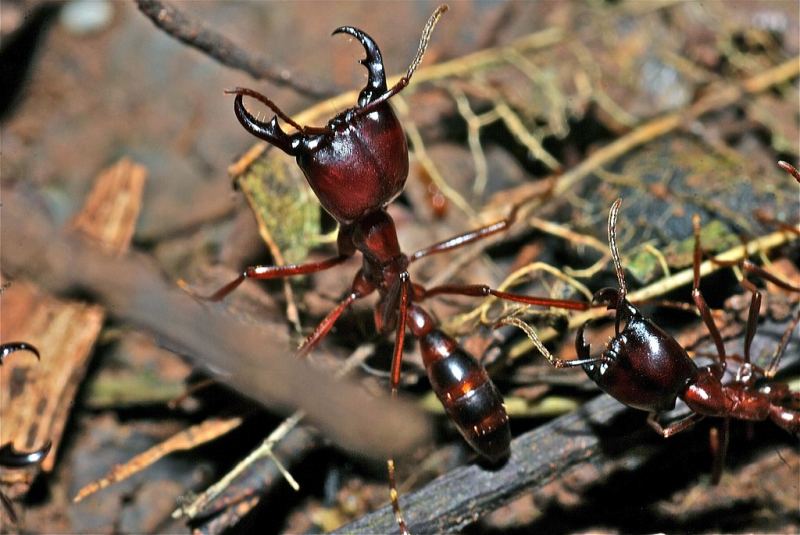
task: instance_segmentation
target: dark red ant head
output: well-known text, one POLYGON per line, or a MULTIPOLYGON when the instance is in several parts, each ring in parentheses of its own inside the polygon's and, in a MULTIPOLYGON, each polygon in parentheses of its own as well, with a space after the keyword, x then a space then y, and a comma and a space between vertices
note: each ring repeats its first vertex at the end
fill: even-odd
MULTIPOLYGON (((587 375, 612 397, 629 406, 648 411, 672 410, 678 397, 697 374, 697 368, 676 340, 649 320, 616 289, 606 288, 595 293, 593 303, 606 304, 609 310, 616 310, 617 328, 615 336, 608 341, 599 361, 582 365, 587 375)), ((579 359, 590 359, 590 347, 584 336, 585 323, 579 328, 576 338, 576 348, 579 359)))
POLYGON ((236 90, 237 95, 234 107, 237 118, 249 132, 295 157, 297 162, 325 210, 342 224, 349 224, 370 212, 383 208, 403 191, 409 168, 408 151, 405 134, 400 123, 388 102, 386 77, 380 50, 372 38, 357 28, 346 26, 334 30, 333 34, 345 33, 357 38, 366 51, 366 58, 359 61, 368 69, 367 85, 360 91, 357 106, 334 116, 325 128, 299 128, 299 132, 289 135, 280 128, 276 117, 267 123, 260 121, 246 110, 242 102, 243 95, 253 96, 274 107, 265 97, 248 90, 236 90))
MULTIPOLYGON (((591 379, 610 395, 628 406, 649 411, 661 411, 673 408, 677 397, 697 375, 697 367, 677 341, 649 320, 626 298, 627 286, 616 242, 616 224, 622 200, 617 199, 610 209, 608 223, 608 240, 619 288, 604 288, 594 294, 593 303, 607 306, 608 310, 615 310, 615 336, 609 340, 600 359, 583 365, 584 369, 591 379)), ((579 359, 592 360, 589 344, 585 341, 584 332, 587 322, 579 328, 576 337, 576 348, 579 359)))

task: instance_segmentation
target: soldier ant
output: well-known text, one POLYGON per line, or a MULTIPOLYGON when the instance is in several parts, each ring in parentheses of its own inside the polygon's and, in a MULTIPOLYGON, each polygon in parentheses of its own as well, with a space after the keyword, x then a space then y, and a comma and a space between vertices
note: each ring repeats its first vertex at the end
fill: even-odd
MULTIPOLYGON (((52 443, 48 440, 42 448, 28 452, 20 452, 15 449, 12 443, 7 443, 0 447, 0 467, 15 469, 23 468, 40 463, 47 455, 51 448, 52 443)), ((17 351, 25 350, 31 352, 39 359, 40 357, 39 351, 32 345, 25 342, 13 342, 0 345, 0 366, 4 363, 6 358, 11 354, 17 351)), ((11 499, 4 493, 0 490, 0 501, 6 511, 12 522, 16 524, 18 520, 11 499)))
MULTIPOLYGON (((764 369, 751 363, 750 346, 755 334, 762 293, 745 277, 741 284, 752 294, 746 329, 743 357, 727 355, 718 329, 699 287, 701 258, 700 221, 697 215, 693 218, 695 242, 693 260, 693 300, 716 346, 717 362, 699 368, 676 340, 648 319, 626 298, 627 287, 616 243, 616 222, 621 202, 619 198, 611 207, 608 222, 608 239, 619 287, 602 289, 594 294, 592 304, 600 304, 615 312, 615 333, 599 357, 591 357, 590 348, 584 337, 585 322, 578 330, 575 343, 579 360, 586 373, 604 391, 625 405, 649 412, 647 423, 665 438, 687 429, 706 416, 725 418, 723 434, 731 418, 753 421, 770 420, 793 435, 800 435, 800 393, 790 391, 787 384, 772 380, 793 331, 800 320, 800 314, 791 322, 768 367, 764 369), (659 413, 673 409, 679 397, 693 413, 664 427, 658 420, 659 413), (740 361, 741 366, 732 381, 724 378, 728 360, 740 361)), ((763 269, 745 260, 740 264, 745 272, 761 277, 789 291, 800 292, 799 288, 782 281, 763 269)), ((719 479, 727 439, 716 437, 714 481, 719 479)))
MULTIPOLYGON (((473 449, 491 462, 498 462, 509 456, 510 430, 502 398, 483 367, 451 337, 438 328, 437 323, 421 306, 421 302, 436 295, 493 296, 526 304, 585 310, 589 305, 583 302, 533 297, 499 291, 484 285, 445 285, 429 288, 412 282, 408 270, 410 264, 427 256, 453 250, 506 230, 516 220, 516 206, 505 219, 456 236, 407 255, 400 248, 394 222, 385 207, 403 192, 409 169, 409 156, 405 133, 388 100, 407 86, 424 53, 434 26, 448 6, 440 6, 429 19, 424 29, 417 54, 406 74, 392 87, 388 89, 381 52, 373 39, 362 30, 349 26, 338 27, 332 34, 349 34, 360 42, 367 55, 360 62, 368 71, 367 85, 360 92, 357 105, 338 114, 324 127, 301 126, 292 120, 265 96, 251 89, 237 88, 228 92, 235 95, 234 114, 246 130, 295 158, 324 209, 339 223, 337 243, 338 255, 321 261, 296 265, 248 267, 241 275, 208 298, 214 302, 222 299, 247 279, 272 279, 320 272, 340 264, 358 252, 362 253, 363 263, 345 297, 319 324, 298 348, 297 356, 305 356, 326 336, 338 319, 355 301, 377 292, 379 299, 374 310, 374 323, 379 333, 396 332, 390 378, 392 396, 396 395, 400 381, 404 340, 407 329, 418 338, 425 368, 432 387, 448 415, 473 449), (268 122, 261 122, 242 105, 244 95, 259 100, 277 114, 268 122), (278 125, 278 116, 298 131, 289 135, 278 125)), ((400 531, 407 533, 408 529, 400 510, 394 474, 394 461, 387 460, 391 501, 400 531)))

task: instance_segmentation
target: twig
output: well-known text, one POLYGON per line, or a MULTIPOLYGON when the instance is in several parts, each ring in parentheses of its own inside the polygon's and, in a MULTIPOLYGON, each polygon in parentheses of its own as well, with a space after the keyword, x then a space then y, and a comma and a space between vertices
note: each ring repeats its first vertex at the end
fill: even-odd
MULTIPOLYGON (((736 246, 720 254, 713 260, 707 260, 700 265, 700 277, 705 277, 714 272, 726 267, 719 262, 724 263, 744 259, 748 250, 767 251, 796 240, 798 237, 787 231, 779 231, 755 239, 743 245, 736 246)), ((662 296, 676 289, 691 284, 694 270, 690 267, 681 271, 663 278, 652 284, 630 293, 627 297, 634 302, 645 302, 662 296)), ((587 321, 604 316, 607 311, 603 308, 596 308, 572 316, 568 324, 569 329, 575 329, 587 321)), ((509 350, 509 358, 514 359, 530 351, 534 347, 527 338, 521 340, 509 350)), ((541 341, 547 342, 560 334, 554 329, 549 328, 541 330, 538 334, 541 341)), ((800 226, 790 228, 800 229, 800 226)))
MULTIPOLYGON (((485 514, 507 503, 522 493, 534 492, 560 477, 566 477, 581 465, 591 464, 600 472, 623 468, 633 470, 670 448, 685 448, 688 442, 680 443, 675 438, 663 439, 645 424, 644 412, 627 408, 609 396, 601 395, 574 412, 564 415, 513 440, 509 461, 494 471, 475 464, 459 467, 412 493, 401 496, 401 505, 411 533, 450 533, 459 532, 485 514)), ((391 507, 386 506, 337 530, 336 534, 393 533, 396 527, 391 507)), ((797 342, 791 351, 787 351, 780 365, 785 370, 796 367, 800 359, 797 342)), ((783 326, 776 326, 775 330, 758 334, 757 339, 765 339, 773 345, 775 334, 783 331, 783 326)), ((686 449, 680 449, 679 458, 686 454, 686 449)))
MULTIPOLYGON (((293 430, 297 427, 305 416, 304 411, 298 410, 280 424, 265 440, 232 470, 216 483, 210 487, 194 500, 191 504, 183 505, 172 513, 173 518, 178 518, 182 516, 195 517, 205 510, 209 504, 213 501, 235 481, 241 479, 246 470, 251 469, 259 461, 265 458, 272 459, 278 470, 295 490, 299 490, 299 486, 283 466, 274 452, 275 446, 293 430)), ((362 363, 374 350, 374 344, 363 344, 351 354, 334 376, 338 379, 342 378, 362 363)), ((258 491, 263 492, 267 489, 261 488, 253 491, 254 493, 258 491)))
MULTIPOLYGON (((498 470, 488 470, 475 464, 458 468, 417 491, 400 498, 406 520, 412 533, 447 533, 458 532, 485 514, 501 506, 520 493, 538 488, 553 480, 574 465, 590 461, 602 461, 606 456, 598 429, 605 427, 628 409, 608 396, 601 396, 586 404, 581 410, 561 417, 513 440, 510 459, 498 470)), ((387 506, 337 530, 341 534, 368 533, 390 533, 397 530, 391 508, 387 506)))
POLYGON ((287 332, 283 324, 265 322, 249 326, 222 312, 221 307, 199 303, 163 280, 157 268, 147 259, 135 254, 117 258, 105 255, 52 227, 44 214, 19 194, 4 190, 3 219, 15 224, 0 226, 0 240, 3 244, 2 271, 11 276, 26 276, 55 291, 80 291, 94 297, 118 318, 154 332, 161 344, 173 347, 210 369, 224 382, 276 412, 289 413, 299 408, 305 410, 309 418, 325 435, 345 448, 382 459, 394 451, 408 451, 417 444, 430 440, 430 426, 420 411, 402 400, 370 396, 354 385, 349 388, 345 382, 336 383, 329 376, 290 356, 287 332), (401 425, 405 432, 394 436, 401 425))
POLYGON ((122 481, 150 466, 167 455, 176 451, 188 450, 213 440, 239 426, 243 422, 241 417, 221 418, 211 418, 181 431, 162 442, 152 447, 121 465, 117 465, 105 476, 83 487, 73 498, 73 502, 77 503, 114 483, 122 481))
POLYGON ((554 195, 558 197, 571 190, 584 178, 596 170, 625 154, 634 148, 665 135, 682 126, 688 125, 710 111, 717 110, 733 104, 746 95, 758 93, 780 83, 784 83, 800 75, 800 57, 795 57, 756 75, 737 84, 723 85, 710 92, 687 109, 661 116, 645 123, 634 130, 595 152, 578 165, 562 175, 554 188, 554 195))
POLYGON ((152 20, 154 24, 168 34, 188 45, 197 49, 226 66, 246 72, 256 79, 269 81, 277 85, 290 88, 305 96, 317 98, 329 97, 337 93, 333 88, 318 82, 310 82, 294 77, 289 69, 275 64, 261 57, 251 55, 228 39, 188 16, 173 6, 160 0, 135 0, 141 12, 152 20))
MULTIPOLYGON (((283 476, 271 457, 264 457, 255 460, 248 470, 236 477, 220 495, 202 508, 191 522, 193 526, 193 533, 216 535, 233 526, 275 486, 282 480, 283 476)), ((300 461, 323 441, 320 436, 311 426, 302 425, 291 430, 274 448, 272 454, 288 466, 300 461)))

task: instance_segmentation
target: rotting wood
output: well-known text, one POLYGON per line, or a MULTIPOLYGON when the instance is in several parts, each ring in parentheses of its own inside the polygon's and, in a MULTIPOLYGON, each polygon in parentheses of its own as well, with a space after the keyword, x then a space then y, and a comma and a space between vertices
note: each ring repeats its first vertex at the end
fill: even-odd
MULTIPOLYGON (((25 340, 39 349, 43 358, 38 363, 25 359, 12 359, 4 366, 0 384, 0 418, 3 424, 0 430, 0 443, 12 442, 19 450, 30 450, 40 447, 49 439, 54 446, 41 465, 41 471, 52 471, 73 400, 85 372, 92 349, 101 329, 105 314, 102 307, 81 302, 59 300, 29 282, 16 281, 2 294, 3 340, 25 340)), ((74 219, 73 226, 82 236, 106 251, 120 254, 129 249, 139 211, 147 169, 124 158, 99 174, 82 210, 74 219)), ((26 493, 36 471, 3 473, 0 483, 11 484, 10 494, 15 497, 26 493)))
POLYGON ((116 163, 100 173, 81 210, 72 222, 72 226, 88 239, 95 243, 103 250, 112 254, 120 255, 129 249, 140 210, 144 186, 147 176, 147 169, 127 158, 123 158, 116 163))
MULTIPOLYGON (((435 480, 418 491, 404 495, 401 501, 405 518, 412 533, 448 533, 457 532, 489 512, 499 507, 524 490, 530 490, 544 485, 574 465, 590 461, 601 462, 606 455, 598 429, 608 426, 628 409, 608 396, 599 396, 579 410, 556 419, 513 440, 510 458, 498 469, 492 470, 473 464, 458 468, 435 480)), ((396 530, 396 522, 391 507, 387 506, 333 532, 342 534, 369 533, 390 533, 396 530)))
MULTIPOLYGON (((16 281, 2 293, 3 340, 23 340, 37 347, 41 354, 40 362, 21 354, 3 364, 0 382, 0 443, 12 442, 19 451, 27 451, 39 448, 48 440, 52 441, 53 447, 40 466, 46 473, 52 470, 73 399, 84 373, 90 353, 102 325, 104 313, 101 307, 74 301, 66 301, 51 297, 31 283, 16 281)), ((25 493, 34 475, 33 471, 2 472, 0 483, 20 483, 20 476, 24 475, 22 485, 14 485, 8 493, 15 497, 25 493)))

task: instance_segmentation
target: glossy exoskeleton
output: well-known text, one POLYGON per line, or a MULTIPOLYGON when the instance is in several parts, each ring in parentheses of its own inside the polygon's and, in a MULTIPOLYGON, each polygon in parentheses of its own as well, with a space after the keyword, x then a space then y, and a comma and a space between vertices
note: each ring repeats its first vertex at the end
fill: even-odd
MULTIPOLYGON (((16 450, 10 442, 0 446, 0 467, 12 469, 19 469, 38 464, 46 457, 51 448, 51 444, 48 440, 41 448, 27 452, 21 452, 16 450)), ((34 354, 37 358, 40 358, 39 351, 31 344, 24 342, 12 342, 0 345, 0 366, 4 363, 6 358, 11 354, 18 351, 28 351, 34 354)), ((17 523, 17 516, 10 498, 0 491, 0 501, 12 521, 12 522, 17 523)))
MULTIPOLYGON (((318 272, 339 264, 357 252, 361 253, 363 261, 345 298, 321 322, 299 348, 299 355, 305 355, 326 335, 343 312, 355 301, 377 291, 380 298, 373 312, 377 331, 387 333, 394 330, 396 334, 390 381, 393 395, 399 386, 403 343, 407 328, 418 338, 425 367, 432 386, 447 413, 468 443, 482 456, 495 463, 509 455, 510 431, 501 395, 482 366, 451 337, 438 328, 437 322, 418 304, 428 297, 441 294, 496 297, 534 305, 587 309, 588 303, 532 297, 498 291, 483 285, 445 285, 427 289, 411 281, 408 270, 410 264, 426 256, 451 250, 505 230, 515 219, 516 207, 506 219, 454 237, 406 256, 400 248, 393 219, 385 207, 402 192, 408 175, 409 159, 406 135, 388 100, 406 86, 420 61, 434 24, 446 7, 440 7, 429 20, 422 37, 417 55, 405 77, 388 89, 381 52, 372 38, 359 29, 347 26, 336 29, 333 34, 347 34, 359 40, 367 55, 360 61, 368 71, 367 85, 360 92, 357 105, 338 114, 324 127, 304 127, 293 122, 266 97, 249 89, 235 88, 235 115, 247 131, 294 157, 325 210, 338 221, 337 255, 326 260, 298 265, 249 267, 236 279, 211 296, 212 301, 222 299, 247 278, 268 279, 318 272), (260 121, 244 107, 243 96, 255 98, 270 107, 277 115, 267 122, 260 121), (295 127, 297 132, 289 135, 280 128, 277 116, 295 127)), ((406 531, 396 498, 393 460, 388 461, 392 500, 401 530, 406 531)))
MULTIPOLYGON (((616 222, 621 200, 617 200, 611 208, 608 227, 610 248, 620 288, 605 288, 595 293, 592 303, 605 305, 615 312, 615 333, 600 356, 593 357, 584 336, 585 324, 577 331, 576 346, 579 359, 588 376, 610 395, 626 405, 649 412, 648 423, 663 436, 667 437, 686 429, 706 416, 736 419, 757 421, 768 419, 794 435, 800 434, 800 393, 791 392, 786 384, 770 380, 775 373, 792 331, 800 319, 800 315, 791 322, 769 367, 765 370, 750 363, 750 346, 755 333, 761 299, 761 292, 745 277, 743 284, 752 294, 746 331, 743 357, 727 356, 721 337, 699 287, 701 255, 699 217, 694 218, 695 245, 693 266, 694 274, 692 297, 716 345, 718 362, 705 366, 698 366, 675 339, 642 314, 626 297, 627 289, 616 245, 616 222), (658 414, 673 409, 679 397, 693 413, 665 427, 658 422, 658 414), (741 367, 732 381, 724 380, 727 362, 731 358, 741 361, 741 367)), ((758 275, 792 292, 800 290, 745 260, 741 266, 746 273, 758 275)))

